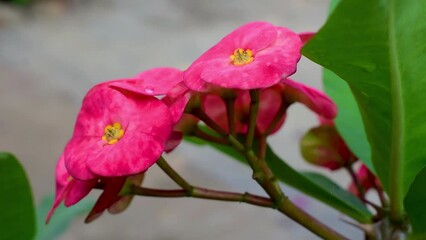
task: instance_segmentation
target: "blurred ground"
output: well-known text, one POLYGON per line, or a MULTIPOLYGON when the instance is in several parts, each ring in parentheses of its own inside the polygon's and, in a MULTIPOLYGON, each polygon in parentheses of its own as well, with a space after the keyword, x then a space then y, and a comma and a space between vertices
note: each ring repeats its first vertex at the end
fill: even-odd
MULTIPOLYGON (((19 11, 0 4, 0 133, 0 150, 11 151, 19 157, 28 172, 37 203, 43 196, 54 191, 54 169, 55 163, 72 131, 74 121, 84 94, 95 83, 106 80, 132 76, 148 68, 159 66, 170 66, 184 69, 204 51, 233 29, 249 21, 264 20, 291 28, 297 32, 317 30, 325 21, 328 0, 220 0, 216 1, 200 0, 158 0, 154 1, 124 0, 82 0, 66 3, 44 1, 31 10, 19 11)), ((143 239, 147 240, 210 239, 317 239, 312 234, 285 217, 274 211, 241 204, 218 202, 194 199, 175 199, 137 198, 125 213, 115 216, 106 214, 90 225, 85 225, 80 218, 61 239, 67 240, 100 239, 143 239)), ((167 158, 194 185, 237 191, 248 191, 259 194, 264 194, 251 180, 249 170, 209 149, 202 149, 186 144, 167 158)), ((270 139, 275 150, 297 168, 312 169, 304 164, 299 155, 298 142, 302 134, 316 124, 314 115, 299 105, 291 109, 284 129, 270 139)), ((285 191, 307 211, 355 239, 361 238, 358 231, 339 220, 339 214, 285 186, 285 191)), ((298 73, 293 78, 320 88, 320 68, 302 58, 298 73)), ((148 174, 146 185, 154 187, 175 187, 155 166, 148 174)), ((343 184, 347 183, 346 177, 340 172, 333 177, 343 184)))

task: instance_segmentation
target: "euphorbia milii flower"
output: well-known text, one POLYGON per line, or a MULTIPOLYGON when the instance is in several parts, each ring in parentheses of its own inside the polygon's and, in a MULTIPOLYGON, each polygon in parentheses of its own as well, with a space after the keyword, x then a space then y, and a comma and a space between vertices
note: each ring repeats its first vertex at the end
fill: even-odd
POLYGON ((282 79, 292 75, 296 70, 296 66, 301 56, 300 53, 302 42, 299 36, 291 30, 281 27, 275 26, 266 22, 251 22, 240 27, 229 34, 195 61, 185 72, 184 77, 185 84, 191 89, 195 91, 206 91, 212 86, 237 89, 250 89, 265 88, 273 85, 277 83, 282 79))
MULTIPOLYGON (((139 74, 133 79, 114 80, 106 83, 114 89, 126 92, 130 92, 136 94, 151 96, 155 96, 167 105, 172 116, 173 124, 177 124, 181 117, 186 107, 191 95, 191 93, 187 87, 183 83, 183 73, 180 69, 162 67, 164 68, 156 68, 145 71, 139 74)), ((178 131, 173 131, 168 141, 167 140, 165 151, 168 152, 172 151, 182 140, 182 133, 178 131)))
POLYGON ((88 180, 103 177, 113 177, 134 175, 145 171, 156 162, 163 152, 172 130, 173 122, 169 107, 155 97, 137 94, 127 91, 121 91, 112 88, 106 83, 97 85, 91 89, 85 97, 75 125, 74 134, 65 149, 65 164, 71 177, 81 180, 88 180))

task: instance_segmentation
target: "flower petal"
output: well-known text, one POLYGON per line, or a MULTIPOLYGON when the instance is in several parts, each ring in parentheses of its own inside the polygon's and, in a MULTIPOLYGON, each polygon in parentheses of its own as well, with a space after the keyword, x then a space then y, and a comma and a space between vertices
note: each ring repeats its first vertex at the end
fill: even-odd
POLYGON ((103 143, 100 138, 96 137, 87 138, 81 137, 73 137, 67 145, 64 152, 65 156, 65 165, 70 175, 74 178, 84 181, 95 179, 99 177, 93 173, 88 169, 87 164, 87 159, 95 158, 98 154, 99 149, 102 148, 103 143))
POLYGON ((156 68, 150 69, 141 73, 137 75, 135 79, 131 79, 121 80, 112 81, 108 83, 111 87, 129 91, 140 94, 145 95, 162 95, 166 94, 174 87, 178 84, 183 81, 183 73, 181 70, 174 68, 169 68, 165 67, 163 68, 156 68))
POLYGON ((70 184, 71 184, 71 188, 65 198, 64 205, 67 207, 71 206, 77 203, 82 199, 89 194, 91 190, 95 187, 98 181, 97 179, 86 181, 82 181, 75 179, 73 179, 70 184))
POLYGON ((204 68, 201 72, 201 80, 224 88, 247 89, 266 88, 278 83, 281 79, 291 75, 296 71, 297 62, 299 61, 301 56, 300 51, 302 44, 300 39, 297 34, 285 28, 279 27, 274 27, 277 34, 275 41, 264 49, 260 49, 254 56, 254 61, 245 65, 237 66, 231 64, 228 55, 217 56, 209 61, 204 62, 204 68))
POLYGON ((85 220, 85 223, 89 223, 101 216, 104 211, 118 200, 119 200, 119 194, 125 182, 126 178, 124 177, 121 177, 117 178, 111 178, 103 179, 104 185, 104 190, 103 192, 98 199, 91 211, 88 215, 85 220))
POLYGON ((337 115, 337 108, 333 101, 327 96, 323 93, 315 89, 301 83, 296 82, 290 79, 286 79, 282 81, 285 84, 284 93, 286 99, 290 102, 299 102, 305 105, 313 111, 325 118, 332 119, 337 115))
POLYGON ((298 34, 302 41, 303 45, 307 43, 311 38, 315 36, 316 33, 314 32, 303 32, 298 34))
POLYGON ((126 176, 140 173, 145 171, 155 163, 161 155, 165 149, 165 144, 167 140, 159 139, 155 136, 140 132, 139 132, 125 138, 124 136, 118 143, 111 145, 106 145, 102 148, 97 156, 92 158, 87 158, 87 165, 91 172, 99 176, 107 177, 126 176))

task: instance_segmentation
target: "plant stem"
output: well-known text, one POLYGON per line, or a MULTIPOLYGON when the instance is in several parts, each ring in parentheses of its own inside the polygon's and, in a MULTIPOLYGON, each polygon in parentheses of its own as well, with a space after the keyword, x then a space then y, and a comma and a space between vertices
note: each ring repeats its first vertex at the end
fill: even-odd
POLYGON ((235 97, 228 97, 224 99, 226 104, 227 115, 229 131, 231 135, 236 136, 235 125, 235 97))
POLYGON ((171 190, 155 189, 133 186, 130 194, 145 196, 160 197, 168 198, 189 197, 214 200, 236 202, 242 202, 262 207, 274 208, 275 206, 271 200, 267 198, 260 196, 255 195, 248 193, 238 193, 214 190, 197 187, 192 187, 192 190, 189 194, 185 189, 171 190))
POLYGON ((283 117, 286 112, 288 106, 286 106, 286 101, 284 97, 282 97, 280 106, 278 111, 269 125, 263 134, 264 135, 266 136, 271 134, 278 124, 283 117))
POLYGON ((259 107, 260 90, 256 89, 254 90, 250 90, 250 94, 251 100, 250 105, 249 122, 246 140, 245 148, 247 149, 251 149, 252 147, 255 133, 257 116, 259 107))
POLYGON ((217 137, 207 133, 198 127, 198 124, 195 128, 194 133, 193 132, 194 136, 195 136, 199 138, 207 141, 210 142, 221 144, 228 144, 228 142, 226 139, 219 137, 217 137))
POLYGON ((196 108, 192 110, 191 114, 203 121, 204 123, 215 131, 222 136, 226 137, 227 135, 228 137, 228 133, 223 129, 213 120, 200 108, 196 108))
POLYGON ((364 199, 365 194, 365 190, 364 189, 361 185, 358 178, 355 173, 353 169, 352 164, 350 164, 343 167, 347 170, 347 171, 351 177, 351 178, 357 189, 358 193, 362 200, 363 199, 364 199))
POLYGON ((389 186, 390 212, 390 217, 394 226, 398 226, 403 223, 404 214, 403 197, 403 168, 405 135, 404 128, 404 115, 405 111, 403 102, 402 89, 401 83, 403 80, 401 76, 401 72, 398 55, 398 48, 396 40, 397 38, 395 29, 397 24, 396 22, 395 9, 397 4, 391 0, 388 4, 390 9, 388 19, 388 34, 389 44, 390 82, 392 114, 391 151, 390 158, 389 186))
POLYGON ((263 135, 259 137, 258 150, 258 158, 261 159, 265 159, 267 146, 266 136, 264 135, 263 135))
POLYGON ((157 161, 157 164, 172 180, 186 191, 189 195, 192 193, 193 189, 193 187, 175 171, 166 161, 163 157, 159 157, 161 158, 157 161))
MULTIPOLYGON (((206 114, 199 108, 196 109, 193 109, 192 114, 200 119, 218 133, 228 140, 231 146, 245 156, 250 166, 253 170, 253 177, 271 198, 275 206, 279 211, 300 224, 315 234, 325 239, 346 239, 346 238, 328 227, 298 207, 288 199, 288 197, 284 195, 279 185, 277 180, 265 160, 261 160, 256 156, 251 147, 247 149, 237 138, 229 134, 218 125, 206 114)), ((250 120, 252 126, 250 128, 254 129, 255 121, 250 120)), ((251 97, 259 97, 259 94, 251 94, 251 97)), ((251 103, 258 105, 259 103, 258 99, 251 103)), ((252 107, 253 111, 257 111, 256 106, 252 107)), ((252 133, 254 138, 254 132, 252 129, 252 133)))
POLYGON ((373 188, 375 189, 379 197, 381 204, 384 208, 386 208, 388 207, 388 203, 386 199, 385 195, 381 186, 376 183, 375 175, 369 174, 367 175, 369 180, 372 184, 373 188))

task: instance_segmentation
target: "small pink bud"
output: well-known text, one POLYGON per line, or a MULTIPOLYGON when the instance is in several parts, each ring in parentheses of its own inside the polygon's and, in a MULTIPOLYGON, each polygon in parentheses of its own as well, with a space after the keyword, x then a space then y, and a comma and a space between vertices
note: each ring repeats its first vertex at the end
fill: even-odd
POLYGON ((301 141, 301 152, 305 160, 315 165, 327 168, 331 170, 335 170, 352 163, 357 159, 356 157, 350 150, 333 125, 321 125, 311 129, 308 133, 304 135, 301 141))

